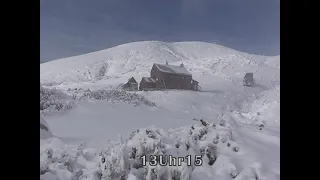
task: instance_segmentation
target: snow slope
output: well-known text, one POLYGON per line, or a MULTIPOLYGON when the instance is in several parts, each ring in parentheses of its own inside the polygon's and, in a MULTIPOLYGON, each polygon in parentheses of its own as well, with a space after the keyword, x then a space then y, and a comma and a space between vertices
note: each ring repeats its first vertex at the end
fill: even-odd
MULTIPOLYGON (((73 97, 72 108, 67 110, 46 115, 45 118, 54 137, 41 142, 41 164, 46 164, 40 178, 48 179, 52 177, 60 179, 90 179, 94 178, 117 179, 115 172, 119 173, 130 179, 143 179, 153 174, 145 175, 139 171, 151 172, 151 167, 135 170, 123 165, 132 163, 127 157, 133 147, 137 147, 146 138, 151 143, 156 143, 158 139, 163 139, 166 148, 162 149, 167 154, 180 153, 189 154, 181 149, 169 149, 179 137, 189 140, 195 137, 189 134, 191 125, 195 123, 195 134, 202 134, 203 128, 207 129, 206 135, 197 142, 206 147, 217 146, 215 164, 196 167, 188 170, 179 168, 175 171, 184 174, 182 179, 191 178, 195 180, 218 179, 280 179, 280 56, 270 57, 242 53, 219 45, 199 42, 168 43, 151 41, 126 44, 105 50, 79 56, 52 61, 40 65, 41 77, 41 83, 47 88, 56 88, 73 97), (132 96, 119 91, 111 90, 118 86, 132 76, 139 82, 142 77, 149 75, 153 63, 165 64, 167 60, 169 64, 178 65, 182 62, 187 69, 200 84, 202 91, 198 92, 173 90, 169 91, 161 91, 139 92, 132 96), (241 85, 245 72, 253 72, 256 83, 255 87, 249 88, 241 85), (110 169, 98 168, 108 164, 101 164, 100 160, 102 156, 108 161, 119 162, 118 166, 110 169), (140 97, 151 103, 133 103, 127 97, 140 97), (144 134, 145 128, 157 132, 164 132, 151 139, 148 134, 144 134), (66 167, 61 165, 58 161, 65 161, 65 155, 61 155, 62 151, 72 158, 66 167), (206 127, 192 120, 194 118, 198 119, 202 118, 211 125, 206 127), (52 157, 48 156, 48 151, 59 159, 52 161, 52 157), (141 133, 132 136, 131 132, 136 132, 137 128, 141 133), (120 144, 116 141, 121 133, 120 144), (109 94, 115 96, 110 99, 109 94), (81 145, 85 141, 85 148, 81 145), (96 95, 91 96, 87 93, 96 95), (117 93, 108 93, 112 91, 117 93)), ((193 145, 195 153, 200 153, 201 146, 193 145)), ((163 169, 156 169, 160 175, 163 169)), ((55 99, 48 102, 57 102, 55 99)), ((169 171, 174 171, 173 166, 169 171)))
POLYGON ((179 65, 182 61, 186 68, 197 77, 203 74, 216 74, 220 76, 231 77, 237 77, 242 78, 243 72, 252 71, 258 66, 266 63, 269 57, 251 55, 233 50, 225 47, 210 43, 196 42, 190 42, 168 43, 154 41, 148 41, 144 42, 138 42, 121 45, 113 48, 78 56, 51 61, 40 65, 41 81, 44 84, 52 83, 57 84, 72 82, 84 82, 100 80, 100 79, 127 78, 135 76, 138 81, 144 76, 148 76, 153 63, 165 64, 166 59, 170 65, 179 65))
POLYGON ((40 139, 46 139, 52 137, 52 134, 49 128, 48 129, 48 125, 47 122, 43 119, 44 118, 40 116, 40 139))

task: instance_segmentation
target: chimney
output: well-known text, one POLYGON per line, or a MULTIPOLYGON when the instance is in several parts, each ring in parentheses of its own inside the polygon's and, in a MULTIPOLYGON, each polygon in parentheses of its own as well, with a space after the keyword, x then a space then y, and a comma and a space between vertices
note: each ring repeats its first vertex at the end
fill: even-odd
POLYGON ((166 60, 166 65, 168 65, 168 62, 166 60))

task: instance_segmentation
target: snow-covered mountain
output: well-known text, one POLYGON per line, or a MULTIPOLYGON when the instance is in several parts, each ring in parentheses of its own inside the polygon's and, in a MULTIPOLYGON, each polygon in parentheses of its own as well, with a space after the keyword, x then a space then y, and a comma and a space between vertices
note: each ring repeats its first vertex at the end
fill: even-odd
POLYGON ((84 82, 117 78, 128 78, 134 75, 138 81, 143 75, 148 77, 153 63, 157 63, 164 64, 167 60, 170 64, 177 65, 183 62, 186 68, 198 78, 205 74, 217 75, 225 77, 237 77, 242 78, 244 72, 253 72, 262 67, 266 70, 271 69, 275 63, 280 61, 279 56, 273 57, 268 57, 248 54, 218 45, 209 43, 196 42, 167 43, 155 41, 148 41, 144 42, 138 42, 121 45, 113 48, 78 56, 51 61, 40 65, 41 81, 44 84, 52 83, 57 84, 73 82, 84 82), (271 67, 265 66, 270 65, 271 67))
POLYGON ((41 178, 46 179, 54 178, 63 179, 123 179, 150 180, 156 177, 167 179, 171 178, 201 180, 212 179, 280 179, 280 56, 273 57, 248 54, 215 44, 196 42, 167 43, 155 41, 147 41, 126 44, 105 50, 40 64, 40 78, 45 96, 40 104, 46 107, 45 112, 53 109, 52 113, 42 113, 54 137, 41 141, 41 178), (145 76, 149 76, 153 63, 164 64, 167 60, 169 64, 178 65, 183 62, 185 67, 199 83, 202 88, 201 92, 171 90, 172 91, 126 92, 115 89, 133 76, 138 82, 145 76), (141 155, 156 153, 178 156, 205 154, 202 166, 160 167, 145 166, 141 167, 138 162, 141 155), (253 72, 256 84, 251 88, 242 86, 243 76, 248 72, 253 72))

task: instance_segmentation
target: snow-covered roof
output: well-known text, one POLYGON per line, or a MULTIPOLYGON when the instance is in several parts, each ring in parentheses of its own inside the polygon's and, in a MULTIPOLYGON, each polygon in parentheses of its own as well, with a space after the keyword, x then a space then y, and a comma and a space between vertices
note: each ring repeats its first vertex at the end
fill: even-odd
POLYGON ((191 75, 184 66, 167 65, 158 64, 155 63, 154 65, 162 72, 174 74, 187 75, 191 75))
POLYGON ((155 83, 154 79, 150 77, 144 77, 141 79, 148 83, 155 83))
POLYGON ((137 82, 132 76, 128 81, 128 83, 135 84, 133 83, 137 83, 137 82))
POLYGON ((191 80, 197 83, 199 83, 199 82, 193 79, 191 80))

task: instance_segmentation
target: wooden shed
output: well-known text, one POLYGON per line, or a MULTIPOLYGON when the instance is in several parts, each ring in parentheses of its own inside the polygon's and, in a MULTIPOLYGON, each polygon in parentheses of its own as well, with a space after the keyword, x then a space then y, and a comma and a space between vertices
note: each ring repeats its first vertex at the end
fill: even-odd
POLYGON ((165 65, 161 64, 157 64, 155 63, 152 68, 151 73, 151 77, 156 83, 157 88, 162 89, 179 89, 194 90, 194 83, 198 84, 198 82, 192 79, 192 75, 187 70, 182 63, 180 66, 178 66, 165 64, 165 65))
POLYGON ((125 90, 134 91, 138 91, 138 84, 136 80, 132 77, 131 77, 126 84, 122 85, 122 88, 125 90))
POLYGON ((143 77, 140 82, 139 90, 141 91, 144 90, 155 90, 157 88, 156 83, 154 79, 150 77, 143 77))
POLYGON ((253 73, 246 73, 244 77, 243 84, 245 86, 251 87, 254 83, 253 73))

